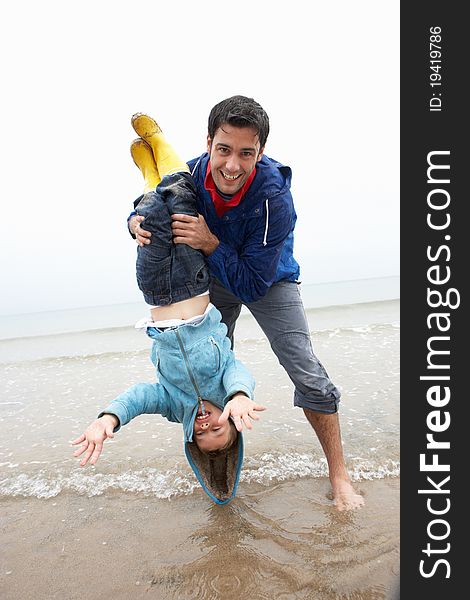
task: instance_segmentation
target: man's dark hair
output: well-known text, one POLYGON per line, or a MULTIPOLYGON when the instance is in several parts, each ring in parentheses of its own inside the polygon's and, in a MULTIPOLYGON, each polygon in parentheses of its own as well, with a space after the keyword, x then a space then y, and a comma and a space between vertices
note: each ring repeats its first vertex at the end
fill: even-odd
POLYGON ((264 149, 269 132, 269 119, 267 114, 261 106, 254 99, 239 95, 236 95, 222 101, 213 107, 210 113, 208 121, 208 133, 210 138, 213 139, 218 128, 226 124, 238 127, 251 127, 257 132, 260 144, 260 148, 264 149))

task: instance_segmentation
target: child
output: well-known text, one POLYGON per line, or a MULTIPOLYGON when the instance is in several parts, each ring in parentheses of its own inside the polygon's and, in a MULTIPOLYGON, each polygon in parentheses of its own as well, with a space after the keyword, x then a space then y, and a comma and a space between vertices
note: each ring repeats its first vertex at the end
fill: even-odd
POLYGON ((142 323, 152 341, 151 359, 156 368, 159 383, 135 385, 114 400, 72 445, 83 444, 73 455, 83 456, 80 465, 95 464, 102 450, 103 442, 136 416, 146 413, 159 413, 170 421, 182 423, 187 459, 206 493, 218 504, 228 503, 235 495, 243 458, 242 427, 253 428, 250 419, 259 420, 255 412, 266 409, 253 402, 254 381, 251 375, 234 356, 219 311, 209 302, 209 275, 203 254, 185 244, 172 243, 171 214, 180 213, 196 216, 196 191, 188 168, 169 145, 156 122, 149 116, 138 113, 132 117, 132 125, 140 137, 131 144, 131 153, 145 180, 145 192, 137 203, 136 212, 145 219, 141 226, 151 232, 150 243, 138 247, 136 269, 138 284, 150 309, 151 319, 142 323))

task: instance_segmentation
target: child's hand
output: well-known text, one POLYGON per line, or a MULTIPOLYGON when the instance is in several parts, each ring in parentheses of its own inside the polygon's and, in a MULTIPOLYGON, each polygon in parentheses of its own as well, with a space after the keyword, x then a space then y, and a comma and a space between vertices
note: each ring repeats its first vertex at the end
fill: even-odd
POLYGON ((249 429, 254 429, 250 419, 259 421, 259 417, 255 413, 255 411, 262 411, 266 410, 266 407, 256 404, 250 399, 242 393, 236 393, 225 406, 224 410, 218 421, 220 425, 227 421, 231 415, 233 418, 236 429, 241 432, 243 428, 243 423, 249 429))
POLYGON ((71 442, 72 446, 84 442, 82 447, 76 450, 73 455, 77 457, 86 452, 79 465, 84 466, 88 461, 90 465, 94 465, 100 456, 103 446, 103 442, 108 438, 114 438, 113 430, 120 423, 116 416, 109 414, 105 414, 91 424, 79 438, 71 442))

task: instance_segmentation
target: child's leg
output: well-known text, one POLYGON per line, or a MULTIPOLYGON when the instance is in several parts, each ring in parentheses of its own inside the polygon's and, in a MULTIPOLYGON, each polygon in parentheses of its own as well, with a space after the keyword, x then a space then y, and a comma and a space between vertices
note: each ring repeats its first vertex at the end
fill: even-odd
POLYGON ((180 158, 165 138, 160 128, 154 119, 142 113, 136 113, 132 118, 131 122, 134 129, 139 136, 148 143, 153 152, 159 175, 162 180, 167 175, 179 172, 189 172, 189 168, 180 158))
MULTIPOLYGON (((161 181, 154 190, 146 194, 136 208, 137 214, 146 217, 141 226, 152 233, 150 243, 138 248, 137 269, 137 280, 147 303, 154 306, 164 306, 191 298, 205 292, 208 288, 209 275, 204 255, 187 244, 172 244, 171 214, 179 213, 197 216, 196 200, 197 192, 188 167, 179 157, 165 138, 155 120, 148 116, 138 113, 132 117, 133 128, 153 154, 155 169, 161 181)), ((144 174, 144 169, 136 162, 144 174)), ((144 146, 143 151, 147 152, 144 146)))
POLYGON ((136 272, 137 282, 147 304, 154 306, 162 305, 170 303, 171 293, 171 265, 172 243, 171 218, 167 204, 162 197, 160 186, 157 186, 154 191, 147 192, 142 198, 136 209, 137 214, 144 217, 141 226, 152 233, 149 243, 137 248, 136 272))
POLYGON ((141 171, 145 181, 144 194, 152 190, 154 190, 161 180, 154 158, 152 150, 148 144, 143 139, 139 138, 132 142, 131 147, 131 154, 134 162, 141 171))

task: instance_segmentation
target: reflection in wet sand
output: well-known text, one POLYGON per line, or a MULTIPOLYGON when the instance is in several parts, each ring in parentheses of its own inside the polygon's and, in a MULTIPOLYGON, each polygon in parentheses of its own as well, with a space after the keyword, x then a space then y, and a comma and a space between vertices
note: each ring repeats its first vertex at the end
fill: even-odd
MULTIPOLYGON (((99 345, 110 332, 92 332, 31 340, 30 352, 16 358, 9 343, 2 348, 9 360, 0 365, 2 435, 0 439, 0 493, 3 552, 0 563, 0 599, 5 600, 52 598, 108 600, 189 600, 292 600, 397 600, 399 536, 399 329, 389 305, 386 312, 378 305, 365 325, 357 326, 357 307, 347 307, 348 321, 322 330, 312 328, 315 348, 343 393, 340 411, 346 462, 358 491, 365 497, 366 506, 352 513, 340 513, 333 507, 325 460, 318 441, 300 410, 292 406, 292 385, 263 338, 237 339, 237 356, 249 366, 257 381, 256 398, 269 407, 253 431, 245 434, 246 454, 237 498, 227 506, 210 506, 183 457, 180 426, 153 415, 143 415, 121 431, 107 446, 96 468, 79 469, 68 445, 110 399, 137 381, 153 381, 156 375, 148 358, 148 348, 127 348, 122 332, 115 332, 107 352, 99 345), (72 344, 73 352, 63 354, 72 344)), ((339 308, 331 307, 331 319, 339 308)))
MULTIPOLYGON (((153 574, 150 586, 166 598, 212 600, 294 598, 326 600, 341 599, 381 600, 393 598, 398 572, 398 516, 389 521, 387 528, 379 532, 377 527, 381 520, 379 508, 372 500, 372 507, 358 511, 340 513, 332 507, 327 498, 327 482, 322 482, 323 493, 314 498, 301 497, 308 487, 318 487, 318 482, 288 482, 258 494, 248 494, 226 507, 209 506, 205 514, 205 522, 187 539, 166 556, 165 564, 158 567, 153 574)), ((397 486, 391 486, 398 505, 397 486)))

